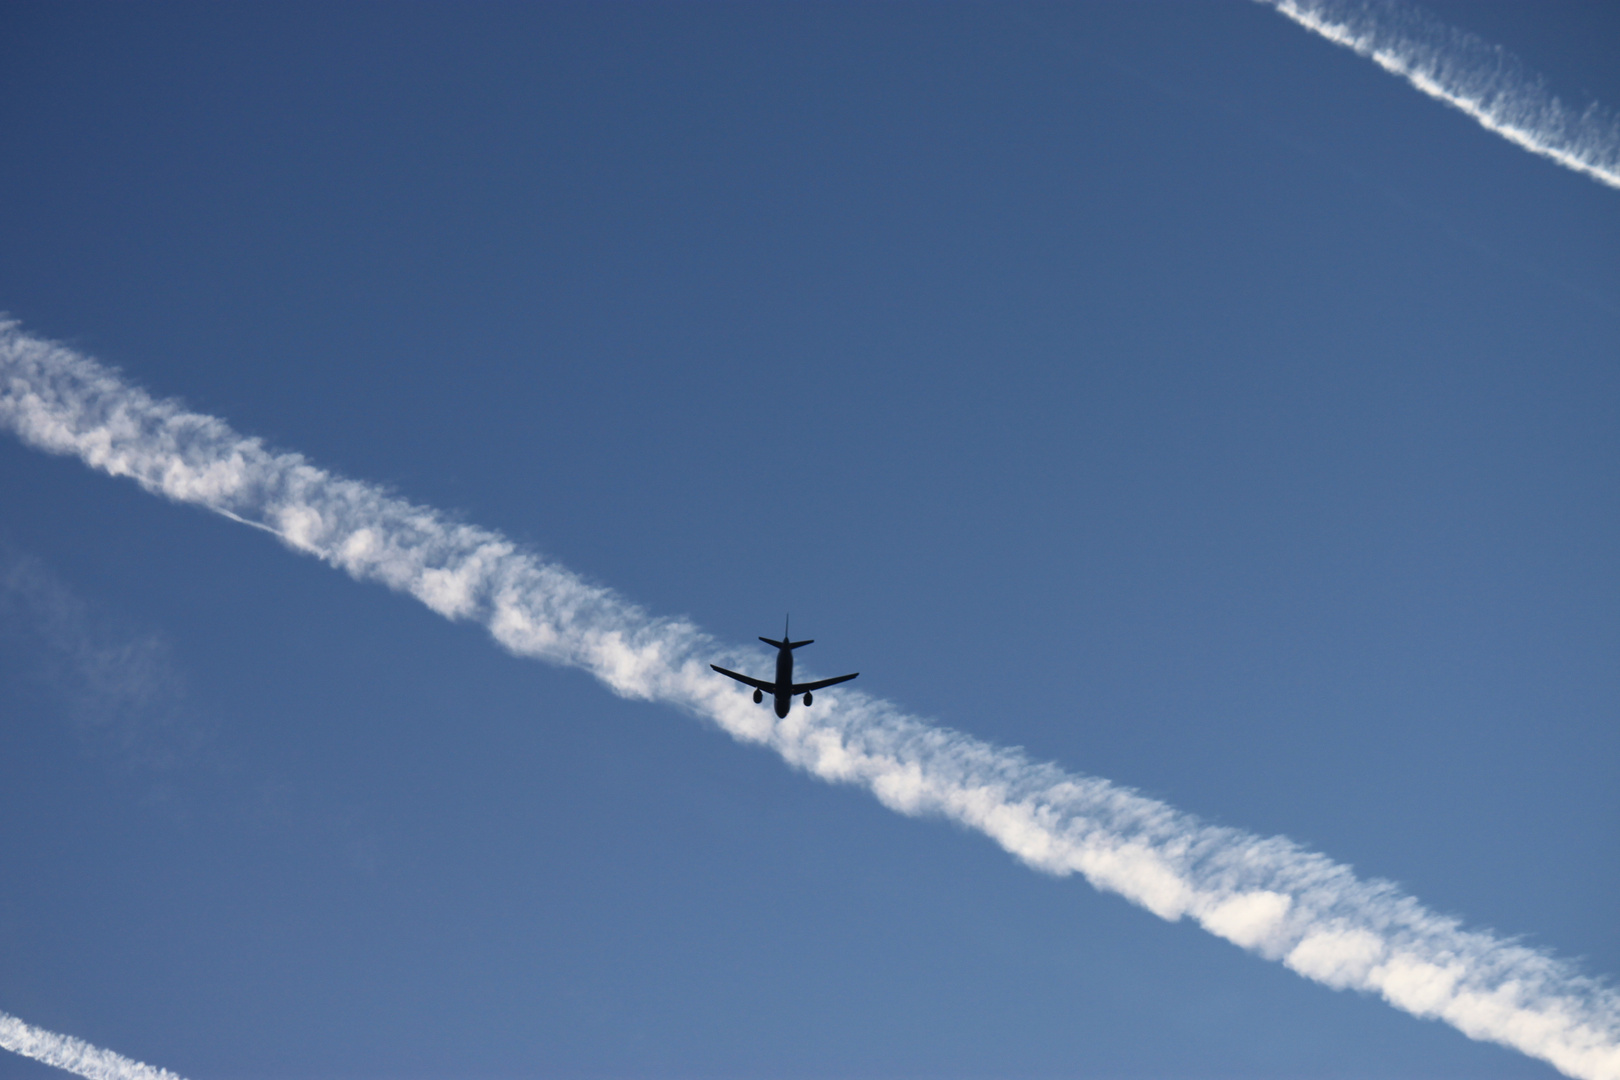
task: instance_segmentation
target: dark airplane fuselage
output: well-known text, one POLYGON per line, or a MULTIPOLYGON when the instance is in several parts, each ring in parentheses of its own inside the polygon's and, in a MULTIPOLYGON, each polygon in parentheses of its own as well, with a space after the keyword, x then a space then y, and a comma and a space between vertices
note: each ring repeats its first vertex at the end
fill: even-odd
POLYGON ((793 649, 812 644, 814 640, 792 641, 784 624, 784 638, 780 641, 764 637, 759 640, 778 649, 775 682, 770 682, 728 669, 716 664, 709 664, 712 670, 753 688, 754 702, 761 703, 765 693, 771 694, 776 715, 782 720, 787 717, 795 697, 802 695, 806 708, 810 705, 815 691, 848 682, 858 677, 857 673, 795 685, 793 681, 793 649))
POLYGON ((784 647, 779 649, 776 665, 776 673, 775 684, 778 688, 774 695, 774 710, 779 719, 787 717, 794 695, 788 690, 792 686, 794 662, 792 650, 784 647))

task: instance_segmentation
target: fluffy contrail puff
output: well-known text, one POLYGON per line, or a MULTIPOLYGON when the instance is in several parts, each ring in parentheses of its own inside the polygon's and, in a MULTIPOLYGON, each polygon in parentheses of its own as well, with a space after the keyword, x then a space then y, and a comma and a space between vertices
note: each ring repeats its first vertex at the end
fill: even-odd
POLYGON ((182 1080, 179 1076, 165 1069, 157 1068, 92 1045, 74 1037, 55 1033, 32 1026, 13 1016, 0 1011, 0 1047, 21 1055, 92 1080, 182 1080))
POLYGON ((1215 826, 1106 780, 1074 774, 907 715, 889 703, 843 687, 780 722, 707 667, 709 660, 740 665, 742 653, 720 645, 689 622, 652 616, 615 593, 521 548, 499 533, 451 520, 367 483, 346 479, 232 430, 224 421, 151 396, 94 360, 0 322, 0 424, 42 451, 68 455, 176 501, 198 505, 273 533, 290 547, 365 579, 411 594, 446 618, 475 620, 512 653, 586 669, 622 697, 668 703, 713 721, 739 741, 768 745, 790 763, 824 780, 866 787, 885 805, 908 815, 937 814, 984 833, 1030 866, 1055 875, 1082 874, 1094 887, 1119 894, 1170 921, 1191 916, 1209 931, 1329 986, 1375 993, 1414 1015, 1442 1019, 1471 1037, 1514 1047, 1583 1080, 1620 1080, 1620 994, 1561 960, 1430 911, 1386 881, 1358 879, 1350 869, 1290 842, 1215 826))
POLYGON ((1448 26, 1421 9, 1384 0, 1258 0, 1310 30, 1373 61, 1426 94, 1455 107, 1512 143, 1607 185, 1620 189, 1620 125, 1595 102, 1579 114, 1569 109, 1511 55, 1473 35, 1448 26))

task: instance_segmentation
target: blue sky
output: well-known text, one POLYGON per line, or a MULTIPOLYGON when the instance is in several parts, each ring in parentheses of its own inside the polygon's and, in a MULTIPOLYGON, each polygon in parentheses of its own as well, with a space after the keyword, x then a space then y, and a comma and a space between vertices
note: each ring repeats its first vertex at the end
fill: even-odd
MULTIPOLYGON (((948 727, 1143 791, 1212 822, 1294 839, 1461 918, 1612 974, 1620 970, 1616 518, 1620 193, 1526 153, 1258 4, 1186 5, 10 6, 0 16, 0 309, 166 395, 333 469, 506 534, 659 614, 683 615, 727 643, 775 633, 790 609, 809 664, 948 727)), ((271 537, 0 439, 0 843, 0 1010, 194 1077, 1556 1076, 1551 1067, 1292 972, 1071 879, 1034 874, 981 836, 815 780, 675 709, 613 697, 583 673, 507 656, 480 631, 289 552, 271 537)), ((1620 102, 1616 14, 1599 3, 1431 4, 1436 16, 1512 51, 1569 103, 1620 102)), ((8 1054, 0 1078, 60 1075, 8 1054)))

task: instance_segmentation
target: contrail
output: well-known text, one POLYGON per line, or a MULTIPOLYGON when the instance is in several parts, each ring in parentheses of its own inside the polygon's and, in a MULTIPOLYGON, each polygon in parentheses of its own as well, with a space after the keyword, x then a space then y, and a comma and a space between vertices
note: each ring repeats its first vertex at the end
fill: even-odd
POLYGON ((55 1033, 30 1025, 15 1017, 0 1011, 0 1047, 24 1056, 92 1080, 182 1080, 178 1075, 165 1069, 154 1067, 95 1046, 74 1037, 55 1033))
POLYGON ((1358 879, 1349 868, 1289 841, 1216 826, 1106 780, 1074 774, 908 715, 891 703, 843 687, 779 721, 706 666, 741 661, 744 653, 720 645, 689 622, 659 617, 486 529, 458 522, 367 483, 338 476, 171 400, 159 400, 94 360, 0 322, 0 424, 37 449, 70 456, 178 502, 194 504, 273 533, 287 545, 366 580, 408 593, 448 619, 477 621, 511 653, 586 669, 622 697, 667 703, 713 721, 739 741, 768 745, 792 765, 826 781, 866 787, 886 806, 909 815, 935 814, 983 832, 1032 868, 1056 875, 1078 874, 1170 921, 1191 917, 1209 931, 1328 986, 1374 993, 1416 1016, 1441 1019, 1473 1038, 1510 1046, 1584 1080, 1620 1080, 1620 994, 1568 962, 1431 911, 1387 881, 1358 879))
POLYGON ((1595 102, 1579 114, 1568 108, 1506 50, 1444 23, 1422 9, 1386 0, 1259 0, 1310 30, 1365 57, 1406 80, 1422 92, 1459 109, 1487 128, 1521 147, 1610 186, 1620 188, 1620 124, 1595 102))

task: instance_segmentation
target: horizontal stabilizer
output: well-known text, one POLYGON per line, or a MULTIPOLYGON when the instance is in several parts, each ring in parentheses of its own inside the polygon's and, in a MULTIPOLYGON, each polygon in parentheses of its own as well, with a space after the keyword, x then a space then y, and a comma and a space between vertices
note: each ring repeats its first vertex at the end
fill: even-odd
POLYGON ((760 636, 759 640, 779 649, 785 648, 791 650, 813 643, 814 639, 795 642, 784 639, 779 641, 760 636))

